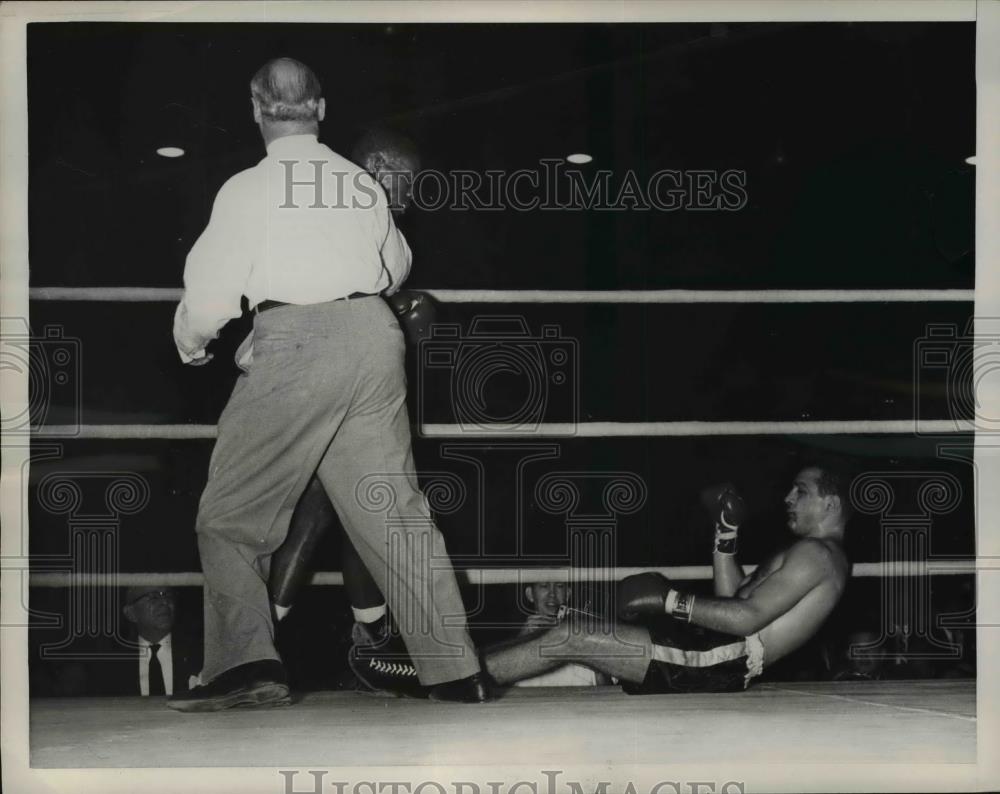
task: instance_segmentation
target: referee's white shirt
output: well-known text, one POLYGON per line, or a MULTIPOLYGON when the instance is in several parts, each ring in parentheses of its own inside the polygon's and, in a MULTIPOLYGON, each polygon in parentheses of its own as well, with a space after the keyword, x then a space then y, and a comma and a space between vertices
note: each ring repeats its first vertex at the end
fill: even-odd
POLYGON ((320 143, 313 134, 280 137, 267 145, 267 155, 260 163, 231 177, 217 193, 208 225, 191 250, 185 264, 183 298, 174 316, 174 337, 181 359, 185 362, 205 356, 204 348, 230 319, 241 316, 241 297, 245 295, 251 307, 267 299, 296 304, 314 304, 338 299, 356 292, 390 294, 399 289, 409 272, 412 257, 407 243, 395 225, 382 187, 365 171, 320 143))

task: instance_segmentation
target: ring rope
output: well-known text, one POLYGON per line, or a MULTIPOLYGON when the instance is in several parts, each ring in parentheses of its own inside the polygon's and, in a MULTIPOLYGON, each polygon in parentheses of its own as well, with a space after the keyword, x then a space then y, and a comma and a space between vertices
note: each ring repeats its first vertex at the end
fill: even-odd
MULTIPOLYGON (((450 302, 641 303, 729 303, 941 301, 973 301, 973 290, 724 290, 577 291, 515 290, 427 290, 436 298, 450 302)), ((910 433, 917 429, 910 420, 848 420, 838 421, 742 422, 621 422, 543 423, 526 428, 522 425, 477 424, 472 427, 452 424, 426 424, 421 427, 422 435, 429 437, 528 437, 551 436, 598 437, 746 435, 910 433)), ((93 439, 209 439, 217 437, 215 425, 175 425, 136 424, 132 425, 52 425, 36 431, 36 435, 93 439)), ((140 302, 181 300, 182 290, 174 288, 102 287, 36 287, 29 290, 31 298, 39 300, 76 300, 140 302)), ((919 423, 921 432, 937 434, 975 431, 975 425, 969 420, 935 420, 919 423)))
MULTIPOLYGON (((595 568, 455 569, 458 574, 464 573, 472 584, 494 585, 517 584, 546 581, 607 582, 616 581, 627 576, 648 571, 656 571, 672 579, 680 581, 711 580, 713 576, 712 566, 691 566, 595 568)), ((200 586, 204 584, 203 574, 198 572, 168 573, 125 573, 103 574, 59 572, 31 572, 30 585, 38 587, 162 585, 167 586, 200 586)), ((851 576, 856 578, 867 578, 891 576, 910 577, 933 575, 964 575, 973 574, 980 570, 1000 570, 1000 566, 987 564, 987 560, 980 561, 969 559, 935 559, 924 561, 874 562, 852 564, 851 576)), ((312 585, 343 586, 343 574, 338 571, 313 572, 310 581, 312 585)), ((751 574, 758 566, 746 564, 744 571, 751 574)))
MULTIPOLYGON (((421 436, 432 438, 559 437, 586 438, 715 436, 878 434, 905 434, 934 435, 976 432, 975 421, 962 419, 916 420, 903 420, 740 421, 614 422, 545 423, 527 425, 497 424, 425 424, 420 426, 421 436)), ((37 437, 92 439, 165 439, 176 440, 215 439, 217 434, 216 426, 204 424, 86 424, 82 425, 44 425, 36 427, 32 433, 37 437)))
POLYGON ((929 434, 971 432, 976 430, 974 420, 858 420, 726 421, 617 422, 543 423, 533 426, 494 424, 427 424, 421 425, 421 435, 429 437, 560 436, 581 437, 710 436, 771 435, 890 434, 912 433, 917 432, 929 434))
MULTIPOLYGON (((918 429, 929 434, 975 432, 972 420, 933 420, 916 423, 912 420, 836 420, 824 421, 754 422, 619 422, 541 423, 526 429, 521 425, 483 424, 470 427, 452 424, 423 424, 422 433, 430 437, 562 436, 583 437, 666 436, 911 433, 918 429)), ((462 303, 787 303, 930 302, 973 302, 974 290, 678 290, 557 291, 547 290, 424 290, 440 301, 462 303)), ((632 574, 652 569, 677 580, 704 580, 713 578, 711 566, 673 566, 661 568, 573 569, 468 569, 464 572, 484 584, 504 584, 556 580, 613 581, 632 574)), ((35 435, 97 439, 215 439, 217 426, 186 424, 133 424, 129 425, 50 425, 35 429, 35 435)), ((184 292, 176 288, 111 287, 35 287, 29 289, 29 299, 59 301, 177 302, 184 292)), ((63 587, 74 585, 106 586, 110 577, 116 586, 151 584, 186 586, 204 585, 202 573, 71 574, 67 572, 39 572, 30 574, 32 586, 63 587)), ((975 560, 935 561, 919 563, 856 563, 851 568, 853 577, 940 575, 976 573, 975 560)), ((311 582, 317 585, 343 585, 342 572, 313 572, 311 582)), ((756 566, 745 566, 750 573, 756 566)))
MULTIPOLYGON (((467 303, 628 303, 651 304, 716 303, 831 303, 886 302, 974 302, 975 290, 959 289, 807 290, 803 289, 743 290, 616 290, 600 291, 578 290, 471 290, 429 289, 423 290, 442 302, 467 303)), ((135 287, 33 287, 28 290, 30 299, 56 301, 179 302, 184 291, 178 288, 135 287)))

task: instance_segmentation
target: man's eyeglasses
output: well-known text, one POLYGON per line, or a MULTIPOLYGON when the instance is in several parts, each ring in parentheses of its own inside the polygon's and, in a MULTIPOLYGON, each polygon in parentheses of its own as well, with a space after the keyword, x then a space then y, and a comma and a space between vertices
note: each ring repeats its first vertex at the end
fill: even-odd
POLYGON ((142 595, 129 602, 127 606, 134 606, 143 602, 162 601, 168 601, 172 603, 175 601, 175 596, 170 590, 159 590, 149 592, 142 595))

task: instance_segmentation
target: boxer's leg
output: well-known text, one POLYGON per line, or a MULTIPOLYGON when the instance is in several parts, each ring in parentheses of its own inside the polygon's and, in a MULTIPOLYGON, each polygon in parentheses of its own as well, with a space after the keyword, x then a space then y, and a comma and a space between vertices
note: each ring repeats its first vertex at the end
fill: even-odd
POLYGON ((345 588, 355 621, 352 630, 352 640, 355 646, 376 645, 385 640, 388 635, 388 620, 386 600, 370 572, 365 565, 346 532, 342 532, 342 568, 345 588))
MULTIPOLYGON (((313 476, 295 509, 286 538, 271 559, 269 582, 269 589, 276 616, 280 620, 288 613, 311 570, 316 549, 322 539, 335 525, 339 525, 335 510, 319 478, 313 476)), ((379 635, 386 615, 385 599, 345 533, 342 534, 342 568, 346 593, 357 623, 368 627, 368 633, 373 637, 379 635)))
POLYGON ((313 476, 294 511, 286 538, 271 559, 269 586, 272 602, 279 620, 290 609, 310 570, 311 562, 320 541, 336 520, 335 511, 320 481, 313 476))
POLYGON ((484 667, 499 684, 509 684, 544 673, 568 663, 577 663, 622 680, 638 683, 643 682, 652 657, 652 644, 649 632, 644 627, 627 624, 568 620, 543 632, 515 639, 486 649, 483 656, 484 667))
POLYGON ((353 609, 358 610, 376 610, 381 609, 383 616, 385 612, 385 599, 377 584, 355 548, 349 537, 344 532, 342 547, 342 567, 344 578, 344 586, 353 609))

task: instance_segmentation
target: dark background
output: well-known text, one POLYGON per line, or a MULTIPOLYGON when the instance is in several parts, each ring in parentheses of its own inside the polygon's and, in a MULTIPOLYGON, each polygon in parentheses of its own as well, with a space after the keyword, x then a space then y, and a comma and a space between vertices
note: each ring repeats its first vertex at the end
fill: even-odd
MULTIPOLYGON (((416 255, 410 286, 449 289, 973 288, 974 168, 964 162, 975 150, 974 26, 970 23, 469 25, 33 24, 28 34, 31 286, 180 286, 185 254, 206 224, 214 193, 230 175, 261 160, 263 148, 250 114, 248 79, 267 58, 288 54, 313 66, 329 104, 320 140, 345 153, 360 129, 375 123, 395 126, 419 142, 425 169, 537 169, 540 159, 584 151, 595 159, 579 171, 636 172, 641 181, 659 169, 738 169, 746 172, 749 203, 742 211, 413 211, 400 223, 416 255), (154 152, 166 144, 186 149, 184 158, 165 160, 154 152)), ((918 354, 930 323, 954 325, 957 339, 938 344, 959 361, 972 303, 867 304, 515 305, 449 304, 440 313, 468 338, 475 317, 517 316, 536 340, 543 325, 559 326, 559 337, 531 349, 567 349, 578 390, 552 391, 542 413, 550 421, 905 419, 967 415, 952 393, 968 374, 955 365, 921 367, 918 354)), ((527 439, 528 444, 556 444, 558 457, 529 468, 529 478, 553 471, 637 473, 650 489, 645 508, 617 520, 615 548, 620 565, 707 563, 708 521, 697 509, 697 490, 711 482, 729 478, 746 491, 752 508, 743 555, 751 563, 785 539, 780 500, 801 461, 833 452, 855 472, 952 473, 963 486, 959 507, 931 520, 933 555, 973 555, 972 466, 940 457, 937 438, 904 436, 527 439)), ((34 385, 41 423, 214 423, 237 375, 229 354, 248 327, 247 317, 226 329, 211 367, 183 368, 171 342, 172 303, 31 302, 32 329, 58 328, 74 352, 68 388, 44 380, 34 385)), ((150 483, 149 507, 112 522, 122 571, 197 571, 193 522, 212 444, 206 441, 64 441, 51 459, 33 466, 30 505, 32 554, 66 554, 74 518, 41 507, 35 486, 47 475, 75 477, 101 512, 101 475, 119 470, 138 473, 150 483)), ((458 562, 473 567, 566 561, 566 520, 542 513, 530 495, 515 508, 512 472, 518 441, 496 441, 488 452, 484 523, 470 506, 440 520, 458 562), (527 540, 516 558, 518 519, 527 540)), ((414 420, 456 422, 450 373, 424 369, 415 350, 409 363, 414 420)), ((855 560, 882 560, 883 529, 877 516, 859 516, 852 526, 851 550, 855 560)), ((490 382, 489 412, 500 419, 525 401, 525 378, 498 376, 490 382)), ((442 470, 472 476, 446 454, 449 441, 421 439, 414 448, 423 475, 442 470)), ((338 568, 336 542, 321 553, 318 568, 338 568)))
POLYGON ((537 169, 539 160, 584 151, 595 157, 587 168, 646 174, 662 169, 746 170, 749 206, 741 212, 433 212, 414 215, 405 228, 417 257, 412 284, 426 287, 549 288, 971 286, 972 168, 963 161, 974 153, 974 27, 971 23, 466 25, 50 24, 29 25, 28 60, 33 284, 179 285, 185 255, 205 224, 211 201, 224 179, 262 159, 263 148, 250 115, 248 79, 263 62, 280 53, 311 64, 323 84, 330 109, 320 137, 336 150, 347 152, 359 128, 372 123, 392 124, 419 141, 426 169, 537 169), (182 146, 189 155, 176 161, 156 157, 154 150, 165 145, 182 146))

